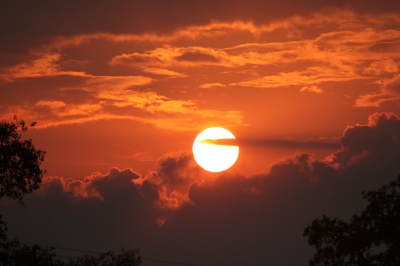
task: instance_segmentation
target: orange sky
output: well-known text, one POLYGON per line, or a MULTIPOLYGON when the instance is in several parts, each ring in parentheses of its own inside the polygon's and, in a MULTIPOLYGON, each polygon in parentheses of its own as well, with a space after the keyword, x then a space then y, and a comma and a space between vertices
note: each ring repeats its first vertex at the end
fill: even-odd
MULTIPOLYGON (((217 208, 207 201, 212 199, 221 203, 219 207, 229 209, 238 204, 232 195, 243 196, 246 204, 254 205, 254 213, 269 210, 279 216, 279 229, 299 227, 299 232, 288 230, 297 239, 308 222, 322 214, 346 215, 359 208, 360 204, 339 212, 340 203, 324 182, 328 178, 338 179, 368 173, 368 181, 351 181, 334 185, 338 193, 349 187, 345 199, 360 198, 361 190, 385 182, 373 179, 372 174, 387 168, 385 180, 393 179, 400 169, 389 162, 396 162, 400 121, 400 6, 393 0, 359 6, 358 1, 338 1, 335 5, 285 0, 273 3, 229 1, 188 3, 184 1, 80 2, 61 3, 1 3, 0 8, 2 41, 0 45, 0 120, 11 121, 13 116, 39 124, 25 134, 41 149, 47 151, 44 167, 47 171, 45 182, 47 186, 32 199, 32 206, 52 196, 58 199, 65 194, 66 200, 78 199, 88 206, 97 198, 100 218, 105 202, 121 188, 115 178, 128 178, 143 197, 124 211, 134 213, 136 226, 147 225, 138 235, 138 240, 131 242, 112 230, 107 237, 110 247, 103 243, 92 248, 119 248, 118 243, 124 243, 129 248, 141 248, 146 256, 180 260, 206 265, 235 265, 221 263, 234 248, 222 240, 214 242, 223 248, 211 256, 218 264, 201 258, 200 253, 207 251, 207 244, 192 244, 189 230, 206 230, 211 237, 215 229, 222 239, 252 237, 256 243, 243 253, 254 257, 254 265, 263 265, 267 262, 257 247, 270 250, 276 263, 286 259, 275 253, 267 233, 258 235, 252 231, 237 232, 249 222, 233 212, 219 218, 217 208), (190 153, 193 140, 200 131, 211 126, 225 127, 235 134, 240 144, 239 161, 229 170, 219 174, 206 173, 195 165, 190 153), (298 193, 310 207, 323 194, 327 203, 304 218, 304 224, 291 227, 287 214, 277 211, 287 207, 292 210, 296 200, 289 193, 298 193), (189 231, 180 244, 164 253, 161 241, 174 241, 178 228, 187 222, 189 231), (214 228, 202 228, 197 222, 208 217, 190 219, 190 215, 217 215, 214 228), (299 176, 308 182, 299 185, 300 192, 293 191, 289 176, 299 176), (319 193, 306 186, 314 182, 324 183, 319 193), (269 181, 284 195, 284 200, 270 191, 269 181), (191 256, 177 249, 192 246, 191 256), (231 232, 218 228, 223 224, 232 224, 231 232), (158 222, 157 231, 147 223, 158 222), (373 161, 377 168, 365 170, 373 161), (385 160, 378 160, 377 154, 384 154, 385 160), (302 165, 305 161, 310 168, 307 172, 302 165), (389 146, 382 138, 393 139, 389 146)), ((305 239, 292 240, 290 236, 273 240, 282 248, 307 251, 307 256, 293 252, 293 263, 289 260, 282 264, 291 265, 300 260, 307 262, 310 253, 305 239)), ((68 237, 56 243, 57 226, 49 228, 48 236, 20 233, 28 239, 50 245, 75 245, 68 237)), ((97 232, 112 225, 127 229, 128 224, 111 222, 102 224, 89 232, 80 248, 90 249, 97 232)), ((275 227, 269 213, 253 228, 275 227)), ((90 223, 83 209, 76 208, 83 212, 70 214, 90 223)), ((51 208, 47 209, 35 222, 39 223, 51 213, 51 208)), ((25 212, 14 217, 32 219, 25 212)), ((11 232, 22 230, 16 223, 11 232)), ((123 204, 116 199, 108 204, 123 204)), ((125 220, 122 211, 117 219, 125 220)), ((198 243, 207 243, 208 239, 200 239, 198 243)), ((301 209, 307 213, 309 207, 301 209)))

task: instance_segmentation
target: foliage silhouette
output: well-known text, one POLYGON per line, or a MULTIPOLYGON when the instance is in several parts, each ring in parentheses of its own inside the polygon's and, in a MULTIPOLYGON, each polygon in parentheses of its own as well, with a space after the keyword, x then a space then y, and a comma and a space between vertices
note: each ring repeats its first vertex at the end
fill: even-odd
POLYGON ((369 266, 376 266, 380 265, 391 266, 396 266, 400 265, 400 174, 397 179, 389 184, 378 189, 362 193, 363 198, 368 200, 369 203, 364 211, 359 215, 354 215, 349 222, 345 222, 337 218, 331 219, 325 216, 320 220, 316 219, 310 225, 305 228, 303 236, 308 237, 308 243, 316 248, 316 252, 308 264, 311 266, 320 266, 335 265, 344 266, 348 265, 369 266))
POLYGON ((138 250, 129 250, 121 249, 121 254, 114 254, 113 252, 109 252, 101 253, 98 257, 90 256, 85 256, 79 257, 75 259, 71 259, 65 266, 136 266, 140 265, 141 261, 141 256, 138 255, 138 250))
POLYGON ((64 263, 57 258, 56 253, 54 248, 43 248, 37 245, 30 246, 23 244, 22 245, 17 237, 11 240, 0 244, 0 266, 25 266, 29 265, 34 266, 64 266, 64 263))
MULTIPOLYGON (((14 122, 0 121, 0 198, 6 197, 16 200, 24 206, 23 195, 32 193, 35 190, 39 189, 45 171, 39 167, 44 160, 45 151, 35 149, 31 139, 25 140, 21 140, 21 135, 18 131, 26 132, 28 128, 23 120, 18 120, 14 115, 14 122)), ((57 260, 54 249, 50 248, 42 248, 37 245, 32 246, 22 245, 17 237, 9 241, 6 234, 7 226, 0 214, 0 265, 14 266, 25 265, 50 265, 59 266, 61 262, 57 260)), ((31 122, 30 127, 35 126, 36 122, 31 122)))
POLYGON ((20 242, 18 238, 15 238, 11 240, 0 244, 0 266, 80 266, 137 266, 141 264, 141 256, 138 255, 138 250, 129 250, 121 249, 121 253, 117 254, 110 252, 100 253, 98 257, 96 256, 86 255, 74 258, 70 258, 67 262, 60 260, 55 251, 55 248, 44 248, 38 245, 27 245, 20 242))
MULTIPOLYGON (((45 171, 39 167, 44 160, 45 151, 35 149, 31 139, 27 140, 21 140, 21 134, 17 132, 19 128, 23 133, 29 129, 23 120, 18 120, 14 115, 14 122, 0 121, 0 199, 4 197, 18 201, 22 205, 24 205, 23 196, 31 193, 35 190, 39 189, 45 171)), ((38 245, 28 245, 21 243, 17 237, 10 240, 7 237, 7 225, 3 220, 0 214, 0 266, 104 266, 138 266, 141 262, 141 258, 138 254, 138 250, 128 250, 122 249, 122 254, 115 254, 112 252, 101 253, 99 257, 93 256, 84 256, 71 259, 67 262, 64 262, 59 259, 54 248, 44 248, 38 245)), ((30 126, 35 126, 36 122, 32 122, 30 126)))
MULTIPOLYGON (((19 128, 24 132, 28 130, 28 128, 23 120, 18 120, 14 115, 14 122, 8 122, 4 121, 0 122, 0 198, 6 197, 17 200, 19 203, 23 204, 22 195, 31 193, 35 190, 39 189, 41 184, 43 175, 46 172, 39 167, 44 160, 45 151, 35 149, 31 139, 25 140, 21 140, 21 134, 17 133, 19 128)), ((33 126, 37 123, 33 122, 29 126, 33 126)))

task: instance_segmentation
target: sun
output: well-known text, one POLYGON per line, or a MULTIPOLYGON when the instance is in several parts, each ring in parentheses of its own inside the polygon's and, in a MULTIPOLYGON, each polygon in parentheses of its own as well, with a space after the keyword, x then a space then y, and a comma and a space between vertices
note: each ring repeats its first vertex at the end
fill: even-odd
POLYGON ((207 141, 207 140, 230 139, 235 139, 235 136, 229 131, 223 128, 219 127, 212 127, 204 130, 198 135, 194 141, 193 146, 193 153, 195 161, 204 169, 211 172, 220 172, 226 170, 232 166, 236 161, 238 157, 239 153, 239 146, 218 145, 207 141))

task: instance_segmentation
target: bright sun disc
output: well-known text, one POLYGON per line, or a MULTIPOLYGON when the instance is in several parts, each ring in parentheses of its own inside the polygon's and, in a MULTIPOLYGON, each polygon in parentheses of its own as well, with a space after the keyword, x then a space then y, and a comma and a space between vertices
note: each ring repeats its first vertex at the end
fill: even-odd
POLYGON ((204 169, 211 172, 220 172, 225 170, 231 167, 236 161, 238 157, 239 153, 239 147, 237 146, 220 145, 209 143, 205 140, 231 139, 235 139, 235 136, 229 131, 223 128, 219 127, 213 127, 204 130, 198 135, 194 141, 193 146, 193 153, 195 161, 204 169))

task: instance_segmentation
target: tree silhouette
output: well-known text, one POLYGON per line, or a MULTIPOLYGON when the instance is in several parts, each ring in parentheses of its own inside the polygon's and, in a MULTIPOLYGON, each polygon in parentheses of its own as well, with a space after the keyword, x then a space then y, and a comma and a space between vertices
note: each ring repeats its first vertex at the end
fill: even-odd
MULTIPOLYGON (((28 128, 23 120, 18 120, 14 115, 14 122, 0 121, 0 198, 6 197, 16 200, 23 205, 23 195, 32 193, 35 190, 39 189, 45 171, 39 167, 44 160, 44 156, 46 152, 35 148, 31 139, 25 140, 21 140, 21 135, 18 131, 26 132, 28 128)), ((24 265, 63 265, 57 258, 53 248, 43 248, 37 245, 30 246, 21 244, 18 238, 7 240, 7 226, 0 214, 0 266, 11 265, 15 266, 24 265)), ((32 122, 30 126, 35 126, 36 122, 32 122)))
MULTIPOLYGON (((22 195, 30 193, 39 188, 45 171, 40 168, 40 165, 44 160, 45 151, 37 150, 32 143, 32 140, 21 140, 21 134, 17 132, 19 128, 23 132, 27 131, 28 128, 23 120, 18 120, 14 115, 14 122, 0 121, 0 199, 4 197, 17 200, 23 206, 22 195)), ((7 228, 6 223, 2 221, 2 217, 0 214, 0 240, 4 242, 7 238, 6 234, 7 228)), ((32 122, 29 126, 35 126, 36 122, 32 122)))
POLYGON ((141 262, 141 258, 138 254, 138 250, 129 250, 121 249, 121 254, 114 254, 113 252, 109 252, 101 253, 98 257, 90 256, 84 256, 73 259, 64 265, 67 266, 123 266, 138 266, 141 262))
MULTIPOLYGON (((45 151, 35 149, 31 139, 25 140, 21 140, 21 134, 17 132, 19 128, 23 132, 27 131, 28 128, 23 120, 18 121, 16 117, 14 117, 14 122, 8 122, 4 121, 0 122, 0 198, 6 197, 17 200, 19 203, 23 204, 22 195, 31 193, 35 190, 39 189, 41 184, 43 175, 46 172, 39 167, 44 160, 45 151)), ((33 122, 29 126, 33 126, 37 123, 33 122)))
POLYGON ((369 203, 364 211, 359 215, 354 215, 349 222, 345 222, 337 218, 331 219, 325 216, 320 220, 316 219, 310 225, 305 228, 303 236, 308 237, 308 243, 316 248, 316 252, 308 265, 313 266, 319 265, 322 266, 334 265, 345 266, 349 265, 368 266, 376 266, 380 265, 391 266, 400 266, 400 176, 389 184, 378 189, 362 193, 363 198, 368 200, 369 203))
MULTIPOLYGON (((6 197, 16 200, 22 205, 25 205, 22 199, 25 194, 30 194, 35 190, 39 189, 45 171, 39 167, 44 160, 45 151, 35 149, 31 139, 27 140, 21 140, 21 134, 17 132, 19 129, 23 132, 29 130, 25 122, 14 117, 14 122, 0 121, 0 199, 6 197)), ((59 260, 54 248, 42 247, 38 245, 29 245, 21 243, 17 237, 10 240, 7 237, 7 226, 0 214, 0 266, 104 266, 138 266, 141 262, 141 258, 138 254, 138 250, 128 250, 122 249, 122 254, 115 254, 112 252, 101 253, 99 257, 93 256, 84 256, 71 259, 67 262, 59 260)), ((32 122, 30 126, 35 126, 36 122, 32 122)))
POLYGON ((55 252, 55 248, 49 247, 44 248, 38 245, 27 245, 20 242, 18 238, 15 238, 0 245, 0 265, 3 266, 137 266, 141 264, 141 256, 138 255, 138 250, 129 250, 121 249, 121 254, 116 254, 112 252, 107 252, 101 253, 97 256, 86 255, 79 257, 71 258, 66 262, 60 260, 55 252))
POLYGON ((0 244, 0 266, 25 266, 29 265, 34 266, 64 266, 64 262, 60 261, 57 256, 54 248, 43 248, 38 245, 26 245, 21 243, 17 237, 11 240, 0 244))

